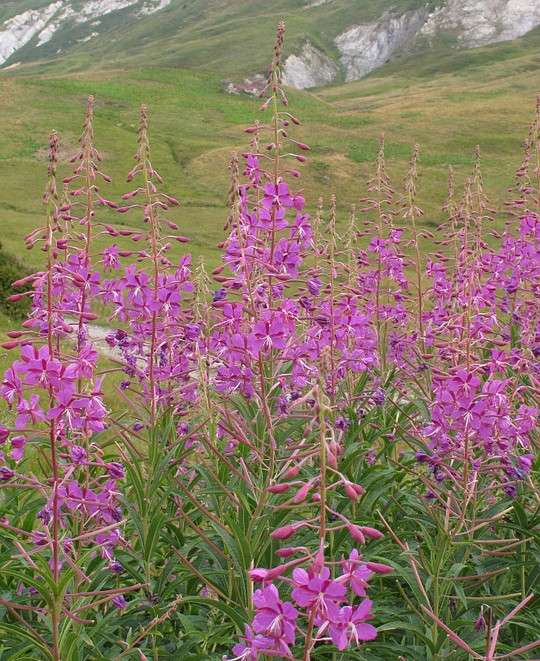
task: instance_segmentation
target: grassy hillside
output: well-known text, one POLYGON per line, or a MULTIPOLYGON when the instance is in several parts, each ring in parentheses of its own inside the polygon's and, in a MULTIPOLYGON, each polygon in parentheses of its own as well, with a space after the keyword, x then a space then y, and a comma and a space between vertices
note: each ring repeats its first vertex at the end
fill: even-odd
MULTIPOLYGON (((173 0, 167 8, 143 19, 137 17, 138 5, 108 14, 94 28, 89 21, 80 25, 70 24, 59 30, 47 44, 35 49, 37 37, 15 54, 7 63, 41 61, 46 63, 47 68, 56 72, 83 70, 90 68, 145 65, 176 66, 209 70, 228 76, 248 75, 266 69, 267 51, 259 46, 272 39, 277 15, 286 16, 288 27, 286 53, 295 52, 308 39, 331 57, 338 58, 334 42, 336 36, 352 25, 376 20, 387 10, 394 8, 400 12, 426 4, 425 0, 337 0, 312 7, 310 0, 275 0, 271 3, 248 0, 173 0), (95 31, 100 34, 85 43, 84 38, 95 31)), ((0 21, 29 8, 39 8, 46 4, 43 0, 26 0, 17 3, 9 2, 0 9, 0 21)), ((82 2, 75 0, 69 4, 77 11, 82 2)))
MULTIPOLYGON (((456 166, 461 177, 468 172, 475 143, 482 144, 487 187, 500 194, 509 182, 520 158, 519 147, 531 117, 535 93, 540 87, 539 60, 540 30, 517 42, 440 57, 434 54, 390 66, 364 81, 307 93, 291 92, 291 106, 304 122, 299 135, 313 147, 303 184, 313 203, 320 192, 326 197, 336 191, 343 211, 360 197, 375 154, 378 136, 385 130, 392 173, 399 182, 414 141, 422 145, 420 200, 426 211, 426 223, 433 225, 440 221, 441 187, 449 164, 456 166)), ((138 105, 144 101, 150 106, 155 156, 172 191, 184 200, 178 216, 185 233, 193 238, 192 251, 215 262, 224 216, 223 205, 227 188, 227 159, 232 149, 242 149, 247 141, 242 129, 259 112, 257 99, 223 94, 220 75, 175 69, 133 69, 67 75, 15 76, 7 72, 0 75, 0 207, 3 223, 2 241, 7 250, 20 254, 22 236, 41 220, 40 194, 45 174, 44 147, 49 129, 59 130, 68 156, 76 143, 87 93, 97 95, 96 140, 105 153, 105 169, 115 177, 110 194, 113 198, 124 190, 123 182, 134 148, 138 105)), ((271 47, 270 35, 257 49, 267 54, 271 47)), ((41 258, 36 252, 25 257, 30 264, 41 258)))

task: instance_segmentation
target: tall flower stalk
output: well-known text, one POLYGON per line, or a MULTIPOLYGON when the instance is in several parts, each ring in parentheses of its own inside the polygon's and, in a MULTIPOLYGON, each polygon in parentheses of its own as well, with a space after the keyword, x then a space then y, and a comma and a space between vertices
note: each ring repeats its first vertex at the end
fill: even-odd
MULTIPOLYGON (((93 379, 98 355, 86 339, 82 345, 80 339, 86 336, 85 323, 91 315, 89 305, 83 302, 85 288, 91 277, 85 249, 71 243, 65 232, 63 216, 69 215, 69 208, 59 207, 57 190, 58 138, 55 132, 50 135, 48 181, 44 197, 47 210, 45 224, 30 234, 27 240, 29 246, 39 244, 46 255, 45 269, 24 279, 21 285, 32 283, 32 310, 23 330, 9 333, 16 339, 6 344, 6 348, 20 348, 20 356, 5 373, 1 394, 15 414, 14 427, 4 431, 11 444, 9 459, 14 467, 2 466, 3 481, 8 489, 32 491, 32 506, 39 510, 31 529, 16 512, 12 520, 0 520, 7 542, 18 550, 18 568, 21 584, 19 598, 8 605, 14 611, 25 609, 25 601, 32 600, 49 622, 49 634, 41 634, 26 620, 20 620, 30 634, 56 661, 64 658, 62 633, 79 619, 74 613, 80 605, 79 593, 86 595, 83 585, 91 581, 84 563, 92 544, 98 545, 102 559, 115 571, 114 551, 121 539, 117 483, 124 476, 121 463, 104 461, 91 438, 106 428, 106 413, 98 380, 93 379), (29 451, 47 457, 42 472, 25 471, 29 451), (71 340, 74 326, 78 330, 75 342, 71 340)), ((125 591, 121 588, 110 593, 92 591, 100 604, 125 591)))

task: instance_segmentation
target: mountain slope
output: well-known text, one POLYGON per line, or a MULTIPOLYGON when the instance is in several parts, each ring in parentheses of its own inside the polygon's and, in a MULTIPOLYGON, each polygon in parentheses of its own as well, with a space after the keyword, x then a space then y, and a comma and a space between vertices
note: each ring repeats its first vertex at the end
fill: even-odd
POLYGON ((265 71, 267 54, 259 45, 270 40, 278 15, 286 16, 288 32, 285 65, 285 82, 291 86, 302 88, 361 78, 393 59, 444 45, 447 49, 468 48, 517 38, 540 24, 540 2, 536 0, 276 0, 270 3, 250 0, 86 0, 11 0, 0 7, 0 66, 11 67, 20 63, 38 62, 48 70, 59 72, 104 67, 154 65, 205 69, 237 79, 265 71))
MULTIPOLYGON (((540 89, 540 28, 520 40, 467 51, 431 53, 387 65, 367 79, 311 92, 290 91, 290 108, 304 123, 294 131, 297 138, 313 147, 299 184, 312 205, 321 194, 327 204, 331 193, 337 194, 340 225, 346 223, 349 207, 365 195, 367 178, 372 174, 380 133, 385 131, 389 169, 394 184, 399 188, 415 141, 421 144, 419 204, 426 212, 422 222, 431 229, 442 220, 448 165, 455 166, 458 185, 471 173, 474 145, 481 144, 486 190, 503 194, 521 160, 520 146, 533 114, 536 91, 540 89)), ((113 176, 113 184, 102 192, 116 201, 126 189, 125 177, 136 146, 137 107, 144 102, 149 106, 153 160, 165 179, 166 190, 183 200, 173 218, 193 242, 186 248, 215 266, 218 257, 217 244, 222 240, 228 182, 227 161, 232 150, 243 151, 248 141, 243 129, 258 116, 259 101, 250 97, 224 94, 221 75, 166 67, 118 70, 104 70, 65 75, 20 76, 8 71, 0 74, 0 212, 5 250, 19 255, 23 249, 22 238, 42 221, 41 191, 46 177, 45 149, 49 130, 58 129, 62 144, 62 176, 70 170, 65 160, 74 153, 87 93, 96 94, 96 141, 104 156, 104 170, 113 176)), ((124 217, 100 209, 100 218, 119 224, 126 222, 124 217)), ((42 258, 37 250, 25 254, 25 261, 37 266, 42 258)), ((260 49, 271 52, 271 35, 260 49)), ((494 204, 500 208, 503 200, 495 197, 494 204)))

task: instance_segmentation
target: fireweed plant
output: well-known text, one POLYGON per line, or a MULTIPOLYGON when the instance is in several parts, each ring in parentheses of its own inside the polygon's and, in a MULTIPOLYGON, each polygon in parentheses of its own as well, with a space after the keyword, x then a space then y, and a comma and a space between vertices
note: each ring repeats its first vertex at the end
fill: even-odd
POLYGON ((461 195, 450 169, 445 221, 434 236, 423 228, 417 189, 422 150, 415 145, 402 186, 395 186, 387 173, 383 136, 366 193, 342 225, 334 196, 316 202, 310 216, 299 180, 309 147, 296 137, 301 122, 290 110, 280 77, 285 26, 280 22, 262 105, 263 117, 247 128, 247 151, 231 156, 229 197, 222 264, 209 274, 202 263, 192 269, 189 256, 173 260, 171 246, 187 242, 172 217, 178 201, 163 190, 163 181, 151 158, 149 110, 141 108, 134 166, 128 173, 129 190, 116 202, 101 191, 109 181, 94 143, 94 100, 89 98, 79 149, 59 192, 59 136, 51 133, 44 224, 25 239, 44 253, 44 269, 15 283, 14 301, 30 298, 32 309, 21 330, 12 330, 2 347, 17 354, 0 387, 7 408, 0 431, 0 659, 197 659, 249 661, 268 659, 528 659, 540 645, 537 591, 540 578, 540 495, 537 480, 540 325, 540 100, 499 231, 483 183, 480 148, 461 195), (92 343, 92 323, 107 326, 107 353, 92 343))

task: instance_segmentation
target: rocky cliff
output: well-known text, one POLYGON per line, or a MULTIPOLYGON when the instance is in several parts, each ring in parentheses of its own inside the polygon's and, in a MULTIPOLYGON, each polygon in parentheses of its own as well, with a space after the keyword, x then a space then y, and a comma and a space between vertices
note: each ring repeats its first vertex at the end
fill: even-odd
POLYGON ((50 41, 56 33, 68 30, 74 26, 80 26, 88 28, 79 41, 84 41, 99 35, 99 26, 103 18, 111 14, 124 10, 129 10, 139 17, 147 16, 168 6, 172 0, 57 0, 35 9, 30 9, 15 15, 0 25, 0 66, 6 62, 20 50, 28 44, 33 44, 36 50, 50 41))
MULTIPOLYGON (((456 47, 469 48, 517 38, 525 34, 540 24, 540 0, 440 0, 439 6, 426 2, 416 9, 400 13, 398 1, 393 9, 384 13, 378 20, 368 23, 354 24, 334 38, 334 43, 339 54, 337 66, 322 53, 306 43, 298 54, 290 55, 285 64, 285 79, 288 84, 300 88, 308 88, 334 81, 341 76, 347 81, 360 79, 386 62, 396 55, 414 51, 420 43, 436 44, 442 34, 453 39, 456 47)), ((306 5, 307 10, 320 5, 320 1, 306 5)))

